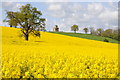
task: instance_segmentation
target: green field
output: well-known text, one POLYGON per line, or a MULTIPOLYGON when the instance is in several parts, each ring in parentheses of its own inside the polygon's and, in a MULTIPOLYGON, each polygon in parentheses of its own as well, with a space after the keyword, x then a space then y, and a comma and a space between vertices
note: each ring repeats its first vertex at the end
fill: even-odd
POLYGON ((120 41, 117 41, 117 40, 105 37, 99 36, 88 34, 77 33, 63 32, 50 32, 53 33, 59 34, 66 35, 74 37, 78 37, 88 39, 100 41, 103 41, 105 39, 109 40, 110 43, 120 43, 120 41))

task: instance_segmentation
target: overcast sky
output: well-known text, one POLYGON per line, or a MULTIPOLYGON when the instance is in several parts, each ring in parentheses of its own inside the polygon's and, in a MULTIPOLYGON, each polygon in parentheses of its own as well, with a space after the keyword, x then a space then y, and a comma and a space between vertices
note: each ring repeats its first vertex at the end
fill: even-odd
MULTIPOLYGON (((46 28, 49 32, 50 29, 51 31, 54 26, 54 25, 58 25, 60 29, 60 31, 70 31, 70 27, 75 24, 77 24, 78 25, 80 29, 79 32, 85 27, 93 27, 97 29, 97 28, 101 28, 105 29, 110 28, 117 28, 118 26, 118 3, 116 2, 84 2, 57 2, 54 1, 50 2, 2 2, 2 20, 5 19, 6 13, 5 15, 5 10, 10 11, 18 11, 21 6, 29 3, 30 4, 34 7, 38 8, 42 13, 43 15, 41 16, 47 19, 46 24, 46 28)), ((5 26, 10 26, 6 24, 8 23, 4 23, 0 22, 0 25, 5 26)))

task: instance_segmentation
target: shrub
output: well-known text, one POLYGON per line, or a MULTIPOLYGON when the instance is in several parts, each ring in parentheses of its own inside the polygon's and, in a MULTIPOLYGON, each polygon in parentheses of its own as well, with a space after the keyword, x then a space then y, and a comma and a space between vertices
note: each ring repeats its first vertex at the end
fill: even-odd
POLYGON ((105 42, 109 42, 109 40, 107 39, 102 40, 105 42))

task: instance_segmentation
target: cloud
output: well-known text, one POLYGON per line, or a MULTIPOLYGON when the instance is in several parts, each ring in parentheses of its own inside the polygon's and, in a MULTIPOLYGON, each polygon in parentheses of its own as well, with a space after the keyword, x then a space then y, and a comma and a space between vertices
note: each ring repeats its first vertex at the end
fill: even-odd
POLYGON ((72 0, 44 0, 47 2, 75 2, 72 0))
MULTIPOLYGON (((55 26, 53 25, 57 25, 59 26, 61 31, 70 31, 70 27, 75 24, 77 24, 80 28, 81 31, 84 27, 89 27, 91 26, 97 28, 101 28, 99 27, 106 28, 112 28, 117 27, 117 23, 118 19, 117 14, 118 16, 118 10, 114 8, 115 4, 113 3, 92 3, 88 2, 90 3, 78 2, 54 2, 54 0, 50 0, 49 2, 45 3, 46 8, 44 9, 46 9, 44 13, 46 14, 45 17, 46 18, 47 18, 46 24, 46 28, 49 30, 53 30, 51 29, 55 26)), ((22 4, 9 2, 5 2, 7 3, 4 3, 3 7, 4 11, 5 9, 10 10, 18 10, 19 7, 23 5, 22 4)))
MULTIPOLYGON (((2 11, 0 12, 2 15, 2 20, 4 20, 6 16, 6 11, 18 11, 19 9, 23 4, 18 3, 14 2, 2 2, 2 11)), ((0 25, 7 26, 8 26, 6 22, 2 22, 1 20, 0 25)))
POLYGON ((64 17, 65 16, 65 12, 62 10, 62 6, 59 4, 50 4, 48 8, 49 12, 50 11, 49 15, 51 15, 53 17, 57 18, 64 17))
MULTIPOLYGON (((75 3, 49 3, 48 8, 49 12, 53 14, 50 14, 48 15, 54 17, 54 19, 52 24, 54 25, 58 24, 61 30, 66 31, 70 31, 70 27, 75 24, 79 25, 79 26, 82 30, 85 27, 89 27, 91 26, 97 28, 111 28, 115 27, 116 29, 117 23, 117 19, 118 11, 119 10, 115 9, 107 3, 88 3, 86 6, 82 3, 77 3, 73 2, 75 3), (49 8, 52 6, 52 9, 49 8), (56 9, 55 7, 56 5, 56 9), (104 4, 106 5, 103 5, 104 4)), ((113 3, 112 5, 114 6, 113 3)))
POLYGON ((8 11, 13 10, 11 11, 15 10, 13 11, 18 11, 18 10, 23 4, 18 3, 14 2, 3 2, 2 5, 2 9, 5 10, 10 10, 8 11))
POLYGON ((3 26, 3 22, 1 20, 0 22, 0 26, 3 26))
POLYGON ((50 5, 48 8, 48 10, 53 10, 51 11, 57 10, 61 10, 61 5, 57 4, 53 4, 55 5, 50 5))
POLYGON ((102 4, 100 3, 91 3, 93 4, 88 4, 88 5, 87 9, 89 13, 94 15, 97 14, 102 13, 100 12, 104 11, 104 8, 102 4))
POLYGON ((101 21, 106 22, 111 22, 109 23, 116 22, 118 19, 118 11, 111 11, 107 10, 103 12, 99 15, 99 19, 100 17, 101 21))
POLYGON ((0 26, 8 26, 8 25, 5 21, 4 23, 1 19, 0 24, 0 26))

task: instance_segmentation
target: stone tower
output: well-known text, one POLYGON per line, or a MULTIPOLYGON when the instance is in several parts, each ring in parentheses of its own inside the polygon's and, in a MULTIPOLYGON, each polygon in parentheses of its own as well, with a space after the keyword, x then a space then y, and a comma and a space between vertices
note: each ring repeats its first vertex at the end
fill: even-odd
POLYGON ((58 25, 55 25, 55 27, 53 29, 54 32, 59 32, 59 30, 58 25))

